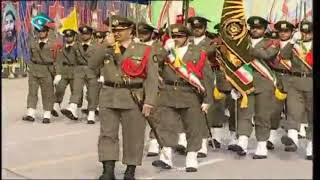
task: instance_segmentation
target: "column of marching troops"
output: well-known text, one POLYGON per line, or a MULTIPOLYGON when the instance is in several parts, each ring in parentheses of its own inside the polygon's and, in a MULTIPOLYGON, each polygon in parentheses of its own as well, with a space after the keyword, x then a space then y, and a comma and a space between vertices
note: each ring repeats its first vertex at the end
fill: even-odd
MULTIPOLYGON (((248 52, 258 59, 267 62, 275 73, 283 91, 287 93, 286 103, 275 99, 273 92, 274 85, 255 71, 253 73, 255 92, 248 96, 249 101, 248 108, 240 108, 239 94, 226 79, 216 60, 217 48, 221 43, 220 35, 206 32, 208 19, 201 17, 192 17, 187 20, 189 25, 173 24, 168 28, 157 29, 145 23, 135 24, 126 18, 115 15, 103 22, 110 28, 108 32, 96 30, 86 25, 81 26, 77 32, 70 29, 64 30, 64 45, 54 54, 54 39, 48 38, 49 29, 46 25, 38 34, 36 38, 30 38, 31 62, 29 66, 29 85, 27 101, 27 113, 22 120, 35 121, 38 88, 41 88, 43 107, 43 123, 50 123, 51 115, 57 116, 67 85, 72 89, 68 107, 61 109, 61 113, 71 120, 78 120, 78 113, 82 105, 84 84, 87 89, 85 96, 88 102, 87 113, 87 124, 94 124, 98 112, 101 127, 98 143, 99 160, 103 165, 103 172, 99 179, 114 179, 115 162, 119 160, 119 125, 122 125, 123 153, 122 163, 127 165, 124 179, 134 179, 135 167, 142 164, 146 120, 151 123, 149 147, 147 156, 159 156, 159 160, 153 161, 152 166, 164 169, 173 169, 172 156, 175 151, 186 156, 186 172, 197 172, 199 158, 206 158, 208 145, 217 149, 222 148, 223 140, 229 139, 228 150, 233 151, 240 156, 245 156, 248 152, 248 140, 254 128, 257 144, 253 159, 265 159, 269 150, 273 150, 278 136, 276 131, 280 126, 280 120, 284 113, 287 120, 286 134, 281 139, 286 151, 293 152, 297 151, 299 138, 306 137, 308 141, 306 152, 307 159, 312 159, 312 72, 301 64, 293 52, 293 46, 298 44, 308 51, 311 50, 312 38, 312 23, 304 20, 297 27, 286 21, 280 21, 275 24, 276 31, 268 36, 266 32, 268 21, 255 15, 247 20, 251 42, 248 52), (191 66, 206 90, 201 94, 191 84, 183 78, 168 59, 173 56, 179 57, 181 61, 191 66), (288 60, 292 65, 292 71, 288 71, 279 61, 288 60), (226 123, 229 128, 228 134, 224 133, 226 123)), ((214 27, 219 30, 218 24, 214 27)))

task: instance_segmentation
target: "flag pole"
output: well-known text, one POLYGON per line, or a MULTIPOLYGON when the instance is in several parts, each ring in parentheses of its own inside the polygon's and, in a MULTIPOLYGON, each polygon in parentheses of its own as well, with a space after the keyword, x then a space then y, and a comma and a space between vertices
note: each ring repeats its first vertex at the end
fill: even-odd
POLYGON ((185 14, 184 18, 184 22, 183 20, 185 26, 186 25, 187 25, 188 14, 189 6, 189 0, 185 0, 185 9, 184 14, 185 12, 184 16, 185 14))

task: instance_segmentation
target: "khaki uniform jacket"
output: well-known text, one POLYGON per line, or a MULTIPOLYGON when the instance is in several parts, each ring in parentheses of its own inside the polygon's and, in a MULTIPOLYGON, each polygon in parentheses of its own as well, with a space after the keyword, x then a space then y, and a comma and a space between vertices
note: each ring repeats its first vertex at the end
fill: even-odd
MULTIPOLYGON (((121 64, 123 60, 129 57, 138 63, 142 60, 146 47, 151 47, 146 45, 138 43, 132 42, 128 47, 123 54, 119 54, 115 55, 113 49, 109 49, 104 53, 108 55, 106 55, 103 61, 97 61, 102 66, 102 70, 101 75, 103 75, 105 80, 106 81, 118 83, 122 83, 125 81, 128 83, 143 83, 143 88, 137 89, 132 89, 132 91, 140 94, 144 94, 144 103, 155 106, 158 92, 158 63, 155 57, 153 59, 154 53, 152 51, 148 58, 148 63, 146 68, 146 72, 147 76, 146 79, 138 78, 131 78, 127 77, 121 69, 121 64)), ((136 105, 131 96, 129 89, 125 88, 116 88, 107 86, 103 86, 103 87, 100 93, 99 107, 111 108, 128 109, 136 108, 136 105)))
MULTIPOLYGON (((199 97, 200 95, 194 91, 192 85, 174 87, 170 85, 166 85, 162 88, 160 90, 159 104, 163 106, 173 107, 178 108, 183 108, 199 106, 199 103, 203 103, 212 104, 213 100, 211 95, 212 93, 212 82, 209 81, 213 79, 213 75, 210 66, 209 62, 206 58, 206 62, 203 71, 203 79, 200 79, 201 83, 206 89, 206 96, 199 97)), ((164 63, 159 66, 163 69, 162 70, 160 75, 164 81, 168 81, 185 82, 184 80, 164 62, 164 63)), ((195 64, 199 61, 200 57, 200 49, 194 45, 190 44, 187 51, 182 59, 184 62, 191 61, 195 64)))
POLYGON ((81 43, 77 43, 75 47, 77 59, 76 64, 78 65, 75 67, 74 76, 81 78, 97 78, 100 74, 100 68, 99 70, 100 65, 96 62, 101 61, 103 61, 105 55, 105 51, 103 48, 103 46, 92 41, 87 50, 88 51, 84 51, 82 46, 81 43))
POLYGON ((57 74, 62 76, 62 78, 69 79, 73 79, 74 75, 75 67, 77 63, 77 57, 76 50, 74 46, 70 47, 69 46, 69 51, 68 48, 64 47, 60 49, 57 55, 56 70, 56 72, 57 74))
POLYGON ((30 37, 28 41, 29 47, 30 47, 31 59, 30 63, 28 64, 29 68, 29 74, 30 74, 36 77, 43 77, 54 76, 55 72, 54 65, 53 67, 54 60, 53 55, 54 47, 55 43, 54 40, 49 38, 47 42, 42 49, 40 49, 38 39, 36 39, 32 37, 30 37), (45 63, 45 64, 49 64, 52 63, 52 65, 41 65, 45 63))
MULTIPOLYGON (((269 44, 269 39, 265 38, 258 42, 254 48, 252 47, 249 48, 249 52, 252 57, 261 61, 265 61, 268 65, 269 64, 268 61, 274 61, 278 52, 279 52, 279 47, 273 46, 275 45, 267 46, 268 42, 269 44)), ((255 70, 254 69, 253 76, 253 85, 255 88, 255 93, 259 93, 265 91, 263 90, 268 90, 273 89, 273 82, 263 77, 260 73, 255 70)))
POLYGON ((293 44, 288 43, 281 51, 281 56, 286 59, 290 59, 292 64, 292 72, 311 72, 298 58, 293 52, 293 44))
MULTIPOLYGON (((281 52, 281 56, 286 59, 290 59, 292 64, 292 72, 301 72, 312 73, 312 71, 307 68, 298 58, 293 52, 293 46, 294 45, 290 44, 284 48, 281 52)), ((312 91, 313 89, 313 85, 312 78, 303 78, 292 76, 290 76, 290 78, 289 82, 290 86, 293 86, 297 88, 302 91, 312 91)))

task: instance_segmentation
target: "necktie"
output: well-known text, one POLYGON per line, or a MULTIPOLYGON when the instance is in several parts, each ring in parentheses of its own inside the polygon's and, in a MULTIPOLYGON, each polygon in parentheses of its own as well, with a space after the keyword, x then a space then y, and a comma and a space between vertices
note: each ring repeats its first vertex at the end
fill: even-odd
POLYGON ((125 47, 121 46, 120 47, 121 54, 125 54, 124 53, 126 49, 125 47))
POLYGON ((89 46, 90 45, 84 44, 83 46, 83 50, 86 51, 87 51, 87 50, 89 46))
POLYGON ((39 45, 40 49, 42 49, 44 47, 45 43, 46 42, 40 42, 39 45))

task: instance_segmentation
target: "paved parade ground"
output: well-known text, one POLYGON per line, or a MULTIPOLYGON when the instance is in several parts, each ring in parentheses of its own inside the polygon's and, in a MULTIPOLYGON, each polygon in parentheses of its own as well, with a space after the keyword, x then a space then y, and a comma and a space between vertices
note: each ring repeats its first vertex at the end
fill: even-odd
MULTIPOLYGON (((41 124, 42 117, 41 113, 38 113, 37 120, 33 123, 22 121, 22 117, 26 111, 26 102, 28 87, 28 83, 27 78, 10 80, 6 79, 2 79, 2 171, 2 179, 97 179, 100 175, 102 171, 102 165, 98 161, 97 146, 100 124, 99 122, 93 125, 86 124, 85 117, 81 118, 81 121, 74 122, 67 119, 60 114, 60 118, 52 118, 52 124, 41 124)), ((226 145, 219 150, 214 150, 209 148, 208 157, 204 159, 199 159, 199 165, 198 172, 194 173, 186 173, 183 168, 185 164, 185 156, 175 154, 173 158, 175 168, 167 171, 157 169, 151 165, 152 161, 157 159, 157 157, 151 158, 144 156, 143 165, 137 168, 136 179, 231 179, 235 178, 240 179, 312 179, 312 162, 305 160, 305 155, 304 148, 306 145, 306 140, 300 140, 300 149, 296 152, 284 152, 284 147, 281 143, 279 138, 274 151, 269 151, 268 159, 264 160, 254 160, 251 158, 256 142, 252 137, 249 146, 249 155, 243 158, 239 158, 236 154, 226 150, 226 145)), ((125 166, 118 162, 116 165, 116 177, 121 179, 125 170, 125 166)), ((66 102, 70 95, 68 88, 63 107, 66 107, 66 102)), ((147 128, 146 135, 146 143, 149 133, 149 128, 147 128)), ((145 143, 145 155, 149 144, 145 143)), ((280 135, 284 133, 284 130, 279 130, 280 135)), ((41 100, 38 107, 41 109, 40 105, 41 100)))

